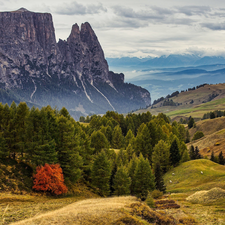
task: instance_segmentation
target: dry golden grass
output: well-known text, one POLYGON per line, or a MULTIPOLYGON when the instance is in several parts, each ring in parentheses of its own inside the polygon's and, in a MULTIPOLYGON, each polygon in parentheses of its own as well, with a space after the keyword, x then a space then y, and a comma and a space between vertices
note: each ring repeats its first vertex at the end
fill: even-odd
POLYGON ((205 204, 213 202, 218 201, 225 198, 225 190, 216 187, 208 191, 199 191, 189 196, 186 200, 191 202, 192 203, 203 203, 205 204))
POLYGON ((85 225, 94 224, 102 225, 105 224, 111 224, 123 215, 122 209, 131 204, 137 202, 137 198, 129 196, 127 197, 119 197, 90 199, 77 202, 69 205, 60 209, 50 212, 38 215, 32 218, 11 224, 14 225, 20 225, 27 224, 31 225, 44 224, 44 225, 57 224, 63 225, 64 224, 68 225, 81 224, 85 225))
POLYGON ((191 138, 193 137, 194 133, 198 131, 202 131, 203 132, 205 136, 200 139, 191 142, 187 144, 188 149, 192 144, 195 148, 196 145, 200 149, 200 153, 204 156, 210 157, 213 150, 215 155, 217 155, 222 151, 225 158, 225 117, 219 117, 221 118, 210 119, 197 122, 195 128, 191 128, 189 131, 191 138))

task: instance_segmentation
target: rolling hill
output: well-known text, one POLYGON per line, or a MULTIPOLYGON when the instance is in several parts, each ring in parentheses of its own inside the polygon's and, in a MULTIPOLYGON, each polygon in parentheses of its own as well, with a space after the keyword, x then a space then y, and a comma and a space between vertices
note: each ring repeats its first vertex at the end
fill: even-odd
POLYGON ((208 190, 214 187, 219 187, 225 189, 225 166, 220 165, 209 160, 203 159, 194 160, 183 163, 177 167, 174 168, 165 174, 164 179, 165 183, 167 187, 167 191, 172 192, 186 192, 204 190, 208 190))
POLYGON ((140 109, 134 113, 142 113, 148 111, 150 111, 154 116, 161 112, 166 114, 172 118, 170 119, 179 121, 180 117, 187 118, 190 116, 194 117, 196 120, 200 120, 204 114, 210 111, 219 110, 225 110, 225 84, 223 83, 221 84, 209 85, 205 85, 193 90, 184 91, 172 97, 167 98, 160 101, 145 109, 140 109), (174 102, 173 106, 170 106, 168 102, 174 102))

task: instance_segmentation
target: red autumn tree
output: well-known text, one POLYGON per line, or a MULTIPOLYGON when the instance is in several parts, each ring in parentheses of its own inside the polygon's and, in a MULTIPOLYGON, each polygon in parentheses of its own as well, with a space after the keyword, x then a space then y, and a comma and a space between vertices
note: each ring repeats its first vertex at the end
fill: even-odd
POLYGON ((50 164, 46 164, 43 166, 38 166, 36 169, 36 174, 34 174, 34 184, 33 189, 37 190, 38 191, 51 192, 52 194, 59 195, 67 192, 68 190, 64 183, 64 179, 62 170, 59 164, 55 164, 49 165, 50 164))

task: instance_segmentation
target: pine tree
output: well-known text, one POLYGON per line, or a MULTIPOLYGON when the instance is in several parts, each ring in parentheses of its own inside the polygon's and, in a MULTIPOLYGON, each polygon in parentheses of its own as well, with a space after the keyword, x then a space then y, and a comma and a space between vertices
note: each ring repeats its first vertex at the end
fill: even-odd
POLYGON ((91 147, 94 148, 94 154, 101 152, 101 150, 106 149, 110 148, 109 147, 109 143, 107 139, 103 133, 99 131, 94 131, 91 135, 91 147))
POLYGON ((114 194, 119 196, 122 195, 129 195, 130 193, 131 178, 130 178, 127 170, 124 166, 120 166, 122 167, 119 167, 115 175, 113 182, 113 186, 115 191, 114 190, 114 194))
POLYGON ((91 173, 92 183, 93 185, 99 189, 99 194, 103 196, 108 196, 110 192, 110 186, 109 182, 110 182, 111 171, 111 167, 110 162, 107 158, 106 153, 103 151, 101 151, 96 157, 93 164, 91 173))
POLYGON ((164 185, 164 181, 162 176, 162 172, 161 168, 160 163, 156 163, 155 166, 154 170, 155 172, 155 185, 156 189, 157 189, 163 192, 164 194, 166 191, 166 186, 164 185))
POLYGON ((124 166, 127 165, 127 160, 128 162, 127 157, 127 155, 125 150, 120 149, 119 153, 117 155, 116 163, 118 167, 124 166))
POLYGON ((186 130, 186 136, 185 143, 189 143, 190 141, 190 135, 188 130, 186 130))
POLYGON ((119 149, 123 147, 124 145, 124 138, 122 132, 122 131, 119 125, 118 125, 114 128, 112 138, 112 147, 116 149, 119 149))
POLYGON ((131 160, 134 153, 134 150, 131 144, 129 144, 126 149, 126 153, 128 161, 130 161, 131 160))
POLYGON ((187 150, 185 150, 182 155, 181 161, 182 163, 185 162, 189 161, 190 159, 189 155, 187 150))
POLYGON ((191 145, 189 149, 189 155, 191 160, 194 160, 195 158, 195 150, 193 145, 191 145))
POLYGON ((74 136, 74 127, 73 123, 71 119, 70 120, 62 115, 59 115, 57 119, 58 127, 58 134, 56 146, 56 150, 58 154, 58 159, 61 166, 62 167, 66 183, 68 181, 75 183, 81 176, 81 172, 80 168, 82 167, 83 163, 81 156, 79 154, 79 150, 78 141, 74 136))
POLYGON ((188 122, 188 127, 189 129, 193 127, 195 122, 193 118, 191 116, 188 122))
POLYGON ((147 124, 143 124, 139 127, 137 135, 135 140, 134 149, 137 155, 142 154, 144 158, 147 158, 151 163, 152 161, 152 152, 151 137, 147 126, 145 125, 147 124))
POLYGON ((224 165, 225 163, 225 161, 222 151, 219 153, 218 160, 219 158, 219 164, 224 165))
POLYGON ((26 150, 26 145, 27 141, 26 136, 27 122, 27 118, 29 113, 29 109, 25 102, 22 102, 18 105, 15 116, 16 126, 15 128, 17 140, 16 139, 16 144, 19 152, 20 152, 22 159, 24 154, 26 150))
POLYGON ((0 138, 0 159, 3 163, 5 159, 8 158, 9 158, 9 149, 7 147, 5 139, 2 135, 1 133, 0 138))
POLYGON ((202 157, 199 152, 198 146, 195 147, 195 153, 194 151, 195 155, 195 159, 201 159, 202 157))
POLYGON ((139 161, 137 166, 135 170, 134 177, 134 193, 135 195, 143 200, 147 199, 148 191, 151 191, 155 189, 155 184, 154 182, 155 178, 153 174, 152 175, 151 167, 148 160, 143 158, 142 153, 139 158, 139 161))
POLYGON ((174 140, 171 145, 170 150, 170 159, 171 165, 176 166, 178 165, 181 158, 178 145, 177 140, 178 139, 174 139, 174 140))
POLYGON ((132 157, 132 158, 128 166, 128 170, 129 176, 131 179, 131 187, 130 185, 131 194, 134 194, 135 176, 135 171, 138 164, 138 160, 139 161, 136 155, 134 153, 132 157))
POLYGON ((212 151, 210 160, 214 162, 215 162, 215 160, 214 151, 212 151))
POLYGON ((131 144, 132 139, 133 141, 134 136, 133 132, 129 129, 126 136, 125 137, 125 147, 127 148, 128 145, 131 144))
POLYGON ((153 150, 153 154, 152 159, 153 163, 153 167, 155 167, 155 166, 158 162, 161 166, 163 173, 165 173, 169 170, 170 166, 170 153, 168 144, 162 140, 160 140, 155 146, 153 150))

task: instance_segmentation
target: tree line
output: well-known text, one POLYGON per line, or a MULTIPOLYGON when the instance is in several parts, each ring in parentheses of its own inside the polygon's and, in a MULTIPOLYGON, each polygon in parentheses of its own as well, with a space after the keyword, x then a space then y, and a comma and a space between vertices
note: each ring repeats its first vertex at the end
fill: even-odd
POLYGON ((180 162, 184 162, 190 159, 185 143, 188 134, 183 125, 176 122, 171 123, 168 117, 161 113, 157 116, 152 116, 150 112, 139 114, 129 114, 126 116, 113 112, 108 112, 102 116, 94 115, 87 119, 89 123, 85 124, 77 122, 71 117, 66 108, 62 108, 61 110, 53 109, 49 106, 40 109, 33 107, 29 109, 25 102, 17 105, 13 102, 11 106, 0 104, 0 157, 2 161, 9 159, 20 160, 35 169, 45 165, 59 164, 62 170, 65 179, 65 183, 68 187, 80 180, 87 183, 98 193, 103 196, 132 194, 144 199, 147 197, 147 192, 156 189, 165 191, 162 175, 168 171, 171 167, 177 166, 180 162))

